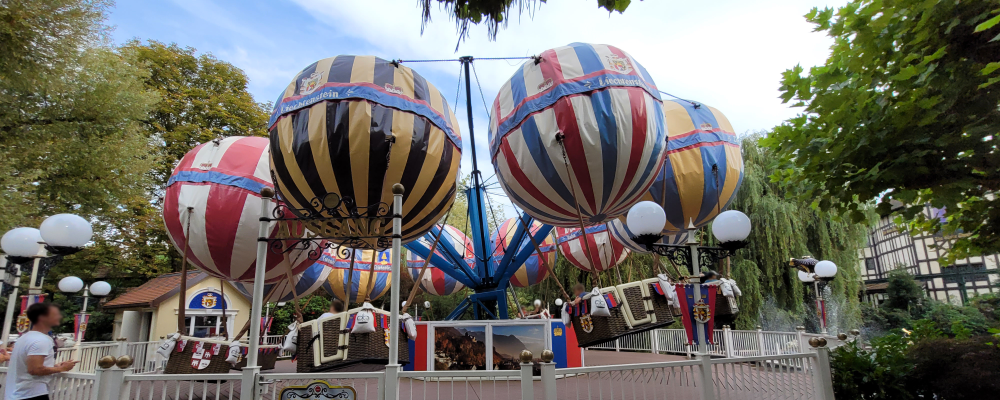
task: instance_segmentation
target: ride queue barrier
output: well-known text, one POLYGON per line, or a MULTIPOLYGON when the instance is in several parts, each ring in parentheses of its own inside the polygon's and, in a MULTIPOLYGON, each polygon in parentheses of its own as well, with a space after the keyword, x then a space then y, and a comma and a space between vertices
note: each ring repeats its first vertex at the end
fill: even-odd
MULTIPOLYGON (((103 356, 93 374, 74 372, 57 374, 49 385, 52 400, 124 400, 128 399, 173 400, 218 399, 279 400, 282 389, 322 381, 331 386, 350 386, 356 399, 386 400, 463 399, 482 398, 527 399, 590 399, 681 398, 705 400, 720 400, 752 398, 806 399, 833 400, 828 341, 815 336, 808 351, 802 353, 731 358, 713 358, 709 355, 698 355, 693 360, 556 369, 549 352, 542 353, 541 376, 533 377, 533 363, 522 363, 520 370, 478 371, 331 372, 321 373, 264 373, 246 378, 254 380, 257 394, 240 393, 245 373, 174 375, 136 372, 129 354, 103 356), (385 393, 387 380, 396 380, 399 393, 385 393)), ((7 367, 0 367, 0 383, 6 378, 7 367)))
MULTIPOLYGON (((738 357, 773 356, 799 353, 809 348, 808 340, 814 337, 822 337, 829 342, 831 348, 839 347, 843 342, 833 336, 827 336, 805 333, 804 329, 796 329, 796 333, 756 330, 733 330, 724 325, 723 329, 716 329, 713 336, 715 344, 708 344, 708 353, 713 356, 731 358, 738 357)), ((695 346, 688 345, 685 332, 681 329, 656 329, 651 331, 633 333, 603 344, 588 347, 589 350, 602 350, 648 352, 656 354, 679 354, 691 357, 697 352, 695 346)))

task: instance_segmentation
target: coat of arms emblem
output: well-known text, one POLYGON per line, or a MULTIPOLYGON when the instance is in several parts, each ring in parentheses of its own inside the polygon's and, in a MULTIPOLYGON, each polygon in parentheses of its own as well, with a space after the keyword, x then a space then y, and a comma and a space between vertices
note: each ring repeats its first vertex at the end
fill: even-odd
POLYGON ((388 348, 390 345, 390 331, 387 327, 385 330, 384 328, 384 336, 385 344, 388 348))
POLYGON ((702 323, 708 323, 711 318, 711 310, 708 304, 706 304, 703 300, 699 299, 693 307, 693 317, 697 322, 702 323))
POLYGON ((27 314, 21 314, 16 321, 16 328, 18 333, 22 334, 26 332, 30 329, 30 321, 26 315, 27 314))
POLYGON ((623 74, 626 74, 632 71, 633 69, 630 62, 627 58, 620 57, 613 54, 606 57, 608 61, 609 67, 613 70, 623 74))
POLYGON ((319 87, 319 83, 322 77, 322 72, 314 72, 308 77, 303 78, 300 85, 299 91, 299 95, 307 95, 312 93, 319 87))
POLYGON ((218 301, 216 296, 212 293, 207 293, 201 297, 201 305, 205 308, 214 308, 217 304, 218 301))
POLYGON ((583 315, 580 319, 581 325, 581 327, 585 333, 590 333, 593 331, 594 327, 592 317, 589 315, 583 315))

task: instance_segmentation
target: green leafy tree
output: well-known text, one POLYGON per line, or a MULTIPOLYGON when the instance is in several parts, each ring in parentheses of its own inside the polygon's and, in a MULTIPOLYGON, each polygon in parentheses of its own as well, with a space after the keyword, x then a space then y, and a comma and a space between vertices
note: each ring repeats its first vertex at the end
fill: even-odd
POLYGON ((781 84, 781 99, 805 110, 776 129, 764 142, 781 156, 782 165, 773 178, 795 184, 792 195, 821 209, 850 213, 856 223, 864 221, 864 202, 881 197, 879 212, 889 214, 892 199, 905 204, 896 220, 917 232, 941 232, 947 235, 958 235, 948 257, 955 259, 971 254, 1000 252, 1000 213, 996 193, 1000 188, 1000 159, 997 155, 995 136, 1000 128, 1000 89, 1000 40, 1000 1, 855 0, 838 9, 813 9, 805 18, 835 40, 825 65, 813 67, 806 74, 800 65, 784 72, 781 84), (926 203, 948 210, 946 224, 921 212, 926 203))
POLYGON ((882 306, 891 310, 900 310, 908 312, 919 306, 924 298, 924 289, 922 285, 916 281, 913 275, 900 267, 889 272, 887 280, 886 299, 882 306))

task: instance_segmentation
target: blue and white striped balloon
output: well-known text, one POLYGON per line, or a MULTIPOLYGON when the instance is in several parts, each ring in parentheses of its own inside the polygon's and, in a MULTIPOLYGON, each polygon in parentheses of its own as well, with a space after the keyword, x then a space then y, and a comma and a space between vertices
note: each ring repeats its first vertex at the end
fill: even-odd
MULTIPOLYGON (((619 219, 616 219, 607 223, 608 230, 610 231, 612 236, 619 240, 626 248, 632 251, 642 253, 649 253, 645 246, 637 243, 631 238, 636 236, 627 228, 629 227, 619 219)), ((685 244, 688 239, 688 232, 684 231, 673 235, 665 235, 659 243, 679 245, 685 244)))

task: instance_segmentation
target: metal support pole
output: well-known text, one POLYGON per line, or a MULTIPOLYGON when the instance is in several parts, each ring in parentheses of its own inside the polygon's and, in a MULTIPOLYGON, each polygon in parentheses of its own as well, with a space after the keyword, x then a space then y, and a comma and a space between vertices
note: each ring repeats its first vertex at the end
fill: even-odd
POLYGON ((266 187, 261 190, 261 206, 255 269, 255 276, 253 288, 253 295, 250 316, 250 330, 247 363, 243 370, 243 378, 241 384, 241 394, 252 393, 251 399, 256 398, 256 376, 259 372, 258 359, 260 335, 260 317, 262 309, 264 293, 264 285, 266 265, 268 228, 270 208, 270 202, 274 192, 272 188, 266 187))
POLYGON ((830 363, 829 348, 824 346, 816 348, 816 368, 814 376, 814 384, 815 386, 814 399, 821 400, 834 400, 834 396, 830 363))
POLYGON ((544 396, 545 399, 557 399, 557 391, 555 373, 555 363, 550 361, 541 363, 541 378, 544 396))
POLYGON ((397 183, 392 186, 393 196, 393 209, 392 250, 391 254, 392 260, 392 272, 390 292, 391 298, 390 302, 389 357, 385 378, 385 398, 395 400, 398 396, 398 372, 400 367, 399 360, 399 339, 400 283, 401 244, 402 216, 402 199, 405 189, 402 184, 397 183))
POLYGON ((714 382, 712 378, 712 368, 710 355, 706 354, 697 354, 697 360, 700 361, 698 380, 696 383, 700 386, 700 400, 715 400, 714 382))
MULTIPOLYGON (((20 266, 15 264, 15 273, 16 275, 13 281, 13 289, 10 293, 7 300, 8 301, 3 326, 2 336, 0 336, 0 339, 5 346, 10 334, 10 330, 14 316, 14 308, 17 303, 18 293, 20 281, 20 266)), ((8 262, 5 256, 0 256, 0 267, 6 268, 8 262)))
POLYGON ((689 246, 690 251, 689 251, 691 259, 690 261, 691 269, 690 274, 697 277, 700 274, 701 268, 699 264, 699 243, 697 239, 697 230, 694 226, 692 221, 688 228, 688 240, 686 244, 689 246))
POLYGON ((826 321, 823 300, 821 292, 820 292, 818 279, 813 281, 814 287, 814 291, 816 298, 817 315, 819 320, 821 329, 821 333, 825 335, 827 334, 826 321))

